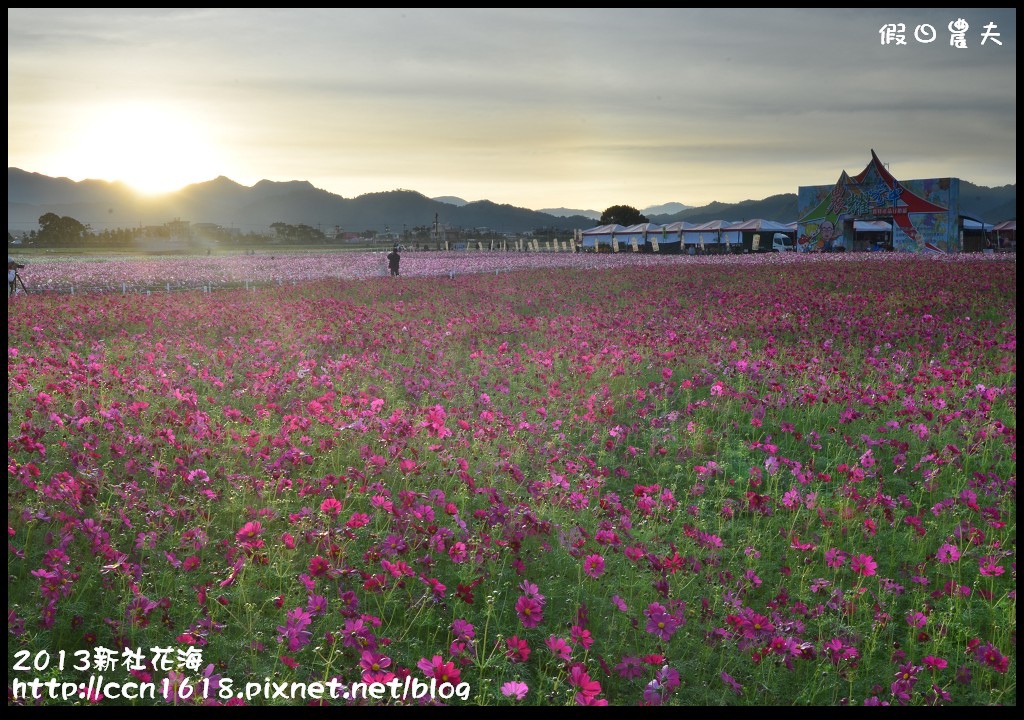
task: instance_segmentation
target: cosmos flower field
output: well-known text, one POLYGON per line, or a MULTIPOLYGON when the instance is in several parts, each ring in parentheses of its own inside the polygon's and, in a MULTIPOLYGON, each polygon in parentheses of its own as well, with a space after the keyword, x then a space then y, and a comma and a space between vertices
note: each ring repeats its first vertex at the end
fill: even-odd
POLYGON ((8 689, 14 705, 354 705, 436 703, 456 705, 1016 705, 1016 265, 1014 256, 917 257, 894 254, 696 258, 423 253, 403 255, 402 278, 385 277, 377 255, 31 263, 24 273, 30 292, 8 302, 8 689), (467 686, 466 697, 373 700, 240 696, 245 683, 387 682, 408 678, 467 686), (155 699, 110 697, 99 686, 67 697, 15 698, 16 680, 83 684, 96 675, 166 688, 155 699))

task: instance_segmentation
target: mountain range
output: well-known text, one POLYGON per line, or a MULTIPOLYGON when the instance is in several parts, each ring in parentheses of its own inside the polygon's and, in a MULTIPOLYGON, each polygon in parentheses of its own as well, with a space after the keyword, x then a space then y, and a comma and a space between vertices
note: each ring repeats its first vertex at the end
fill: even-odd
MULTIPOLYGON (((37 229, 39 217, 47 213, 69 216, 96 230, 157 225, 177 220, 239 228, 243 232, 263 232, 273 223, 314 226, 326 231, 381 231, 431 227, 435 221, 448 228, 487 228, 500 232, 520 233, 545 228, 566 231, 594 227, 601 215, 600 211, 559 208, 532 210, 484 200, 469 202, 453 196, 430 198, 411 190, 398 190, 366 194, 350 199, 317 188, 307 181, 278 182, 263 180, 248 188, 223 176, 160 196, 144 196, 119 182, 57 178, 9 167, 8 172, 8 232, 19 233, 37 229)), ((757 218, 792 223, 797 218, 797 194, 791 193, 731 204, 715 202, 698 208, 673 202, 640 210, 653 223, 667 223, 682 220, 697 223, 715 220, 737 221, 757 218)), ((1016 217, 1016 185, 985 188, 961 180, 961 211, 990 223, 1016 217)))
MULTIPOLYGON (((573 209, 560 207, 558 208, 541 208, 536 211, 558 217, 574 217, 579 216, 588 218, 598 222, 603 215, 603 211, 573 209)), ((666 215, 677 213, 692 207, 678 202, 671 202, 662 205, 652 206, 640 209, 641 214, 648 217, 666 215)), ((461 207, 467 205, 468 201, 455 196, 444 196, 432 198, 437 201, 461 207)))

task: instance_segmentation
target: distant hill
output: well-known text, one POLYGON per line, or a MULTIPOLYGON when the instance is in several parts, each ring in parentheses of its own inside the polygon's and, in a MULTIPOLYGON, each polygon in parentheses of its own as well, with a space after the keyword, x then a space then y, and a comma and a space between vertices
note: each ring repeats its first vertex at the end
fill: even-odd
POLYGON ((570 231, 594 226, 592 219, 578 216, 559 217, 527 209, 483 201, 454 204, 431 199, 415 191, 397 190, 345 198, 315 187, 306 181, 276 182, 264 180, 249 188, 224 177, 191 185, 176 192, 154 197, 140 195, 121 183, 92 180, 75 182, 65 178, 55 178, 14 168, 8 168, 8 229, 13 232, 38 229, 38 218, 48 212, 72 217, 96 230, 164 224, 174 220, 186 220, 193 223, 212 223, 249 232, 265 231, 272 223, 303 224, 329 231, 394 231, 432 226, 436 218, 443 227, 464 229, 485 228, 500 232, 525 233, 542 228, 570 231))
MULTIPOLYGON (((564 208, 543 208, 538 211, 560 217, 581 216, 590 218, 595 221, 599 221, 604 211, 590 210, 580 210, 564 208)), ((653 215, 663 215, 681 212, 692 207, 678 202, 672 202, 661 205, 651 206, 640 210, 641 213, 649 218, 653 215)))
POLYGON ((694 207, 677 202, 670 202, 661 205, 651 206, 641 210, 642 214, 649 217, 652 215, 662 215, 678 213, 694 207))
POLYGON ((797 195, 793 193, 772 196, 761 200, 748 200, 731 204, 716 202, 700 207, 693 207, 674 213, 662 215, 647 215, 651 222, 662 224, 679 221, 698 223, 708 222, 714 220, 739 221, 753 219, 763 219, 783 223, 794 222, 797 218, 797 195))
POLYGON ((593 210, 579 210, 564 208, 543 208, 538 211, 558 217, 582 216, 596 221, 600 219, 602 212, 593 210))
MULTIPOLYGON (((12 233, 37 229, 39 217, 49 212, 72 217, 96 230, 164 224, 175 219, 234 227, 246 232, 263 232, 273 223, 304 224, 328 231, 394 231, 432 226, 436 218, 443 227, 465 229, 484 228, 499 232, 522 233, 544 228, 565 231, 594 227, 602 214, 596 211, 557 209, 538 211, 485 201, 468 202, 456 197, 430 198, 411 190, 396 190, 346 198, 317 188, 305 181, 275 182, 264 180, 249 188, 222 176, 207 182, 190 185, 177 192, 153 197, 140 195, 122 183, 94 180, 72 181, 8 167, 8 228, 12 233)), ((733 204, 715 202, 702 207, 687 207, 677 202, 642 210, 652 223, 665 223, 683 220, 696 223, 719 219, 733 221, 759 218, 783 222, 796 221, 797 195, 782 194, 759 200, 749 200, 733 204), (684 209, 663 214, 653 213, 653 209, 684 209)), ((965 212, 991 223, 1016 218, 1016 185, 988 188, 961 181, 961 207, 965 212)))
POLYGON ((992 188, 977 185, 961 180, 960 187, 960 200, 962 210, 969 213, 986 222, 996 223, 1016 218, 1016 184, 992 188))
POLYGON ((459 207, 466 205, 467 201, 461 198, 454 196, 442 196, 433 198, 435 201, 444 203, 452 205, 459 207))

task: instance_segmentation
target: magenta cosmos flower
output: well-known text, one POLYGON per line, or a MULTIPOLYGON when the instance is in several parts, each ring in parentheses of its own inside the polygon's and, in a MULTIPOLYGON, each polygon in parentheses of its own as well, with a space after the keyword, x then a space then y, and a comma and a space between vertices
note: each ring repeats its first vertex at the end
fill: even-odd
POLYGON ((958 561, 960 557, 960 552, 957 547, 949 543, 945 543, 937 550, 937 558, 940 563, 946 564, 950 564, 958 561))
POLYGON ((450 683, 456 686, 460 681, 461 674, 452 661, 444 661, 441 656, 435 655, 429 660, 423 658, 417 663, 417 667, 426 675, 428 679, 435 679, 440 683, 450 683))
POLYGON ((876 574, 877 567, 877 563, 870 555, 864 554, 858 554, 851 559, 851 569, 856 573, 865 576, 872 576, 876 574))
POLYGON ((531 651, 526 640, 521 639, 516 636, 512 636, 506 640, 506 644, 507 648, 506 655, 512 663, 527 662, 531 651))
POLYGON ((525 628, 531 628, 536 627, 543 621, 543 605, 538 599, 521 595, 516 602, 515 609, 520 620, 525 628))
POLYGON ((584 561, 583 566, 584 572, 591 577, 596 578, 600 577, 604 573, 605 563, 604 558, 598 554, 587 555, 584 561))
POLYGON ((657 637, 664 642, 670 641, 678 626, 677 620, 668 612, 666 608, 658 603, 651 603, 644 613, 648 619, 645 627, 645 631, 657 637))
POLYGON ((520 701, 524 699, 529 689, 526 683, 519 681, 511 681, 504 683, 501 687, 501 691, 504 696, 513 698, 518 701, 520 701))

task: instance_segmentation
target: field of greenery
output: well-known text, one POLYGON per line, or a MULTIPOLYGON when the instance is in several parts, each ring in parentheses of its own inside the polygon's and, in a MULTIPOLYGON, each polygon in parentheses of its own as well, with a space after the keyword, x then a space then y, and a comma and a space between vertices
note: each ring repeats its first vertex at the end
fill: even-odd
POLYGON ((482 264, 465 273, 403 257, 403 278, 380 277, 377 258, 358 277, 318 276, 307 257, 275 257, 278 282, 230 278, 223 259, 195 261, 193 290, 127 293, 139 282, 171 284, 151 262, 135 261, 100 273, 110 292, 66 291, 82 264, 30 265, 28 289, 8 302, 8 705, 363 705, 437 703, 456 705, 1016 705, 1016 265, 1014 256, 913 257, 887 254, 693 259, 536 255, 514 269, 482 264), (402 687, 449 687, 448 695, 318 698, 316 688, 376 682, 402 687), (129 682, 157 687, 155 697, 117 697, 129 682))

